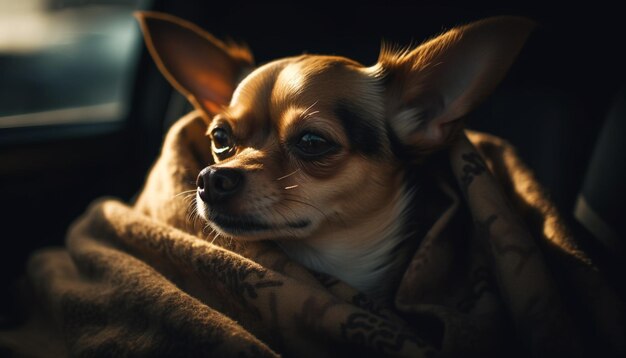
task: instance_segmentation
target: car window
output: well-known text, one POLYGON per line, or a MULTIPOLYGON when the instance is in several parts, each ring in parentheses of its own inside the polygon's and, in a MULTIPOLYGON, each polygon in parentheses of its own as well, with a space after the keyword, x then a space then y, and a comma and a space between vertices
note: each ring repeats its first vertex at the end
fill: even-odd
POLYGON ((133 71, 141 48, 139 30, 132 16, 133 10, 146 5, 146 1, 134 0, 26 0, 0 0, 0 129, 83 123, 119 121, 125 119, 133 76, 133 71))

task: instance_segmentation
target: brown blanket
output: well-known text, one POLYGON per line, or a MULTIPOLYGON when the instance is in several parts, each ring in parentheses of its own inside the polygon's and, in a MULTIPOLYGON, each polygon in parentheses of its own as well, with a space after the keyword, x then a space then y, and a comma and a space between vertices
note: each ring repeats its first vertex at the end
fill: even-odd
POLYGON ((416 219, 425 227, 423 239, 397 290, 393 307, 383 307, 335 279, 308 271, 290 260, 270 242, 242 244, 212 239, 201 221, 190 219, 190 196, 197 172, 210 160, 204 124, 192 113, 175 124, 166 138, 162 152, 134 206, 112 199, 98 199, 69 230, 65 247, 41 250, 30 258, 22 296, 31 318, 16 330, 0 332, 0 347, 24 356, 272 356, 323 357, 362 353, 368 356, 413 356, 456 355, 541 356, 560 351, 575 356, 597 351, 625 353, 622 305, 574 242, 534 178, 507 143, 491 136, 467 132, 472 143, 462 141, 442 157, 453 164, 433 166, 431 187, 422 189, 430 194, 429 209, 416 219))

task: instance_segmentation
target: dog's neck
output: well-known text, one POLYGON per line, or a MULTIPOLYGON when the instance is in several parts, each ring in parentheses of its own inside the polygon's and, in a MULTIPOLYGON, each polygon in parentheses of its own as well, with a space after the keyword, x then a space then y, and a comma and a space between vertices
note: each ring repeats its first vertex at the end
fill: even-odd
POLYGON ((278 243, 290 257, 312 270, 329 274, 343 281, 374 298, 388 299, 402 273, 410 254, 411 245, 405 245, 406 238, 412 234, 406 229, 407 216, 413 196, 413 188, 407 188, 403 185, 394 192, 387 203, 357 222, 341 223, 324 227, 310 238, 303 240, 282 240, 278 243))

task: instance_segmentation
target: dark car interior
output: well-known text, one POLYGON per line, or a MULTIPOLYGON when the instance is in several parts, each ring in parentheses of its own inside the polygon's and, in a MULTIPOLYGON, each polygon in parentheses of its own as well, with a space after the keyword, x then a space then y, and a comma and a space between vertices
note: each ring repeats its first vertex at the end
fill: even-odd
MULTIPOLYGON (((468 117, 468 127, 498 135, 511 142, 544 186, 578 238, 623 297, 623 285, 616 277, 623 264, 626 229, 623 218, 624 183, 626 103, 622 11, 593 2, 579 7, 572 4, 549 8, 541 2, 497 3, 466 2, 460 5, 429 1, 360 3, 354 6, 341 6, 335 2, 211 2, 196 0, 162 1, 50 1, 42 1, 39 16, 61 22, 84 22, 86 36, 76 39, 78 30, 72 30, 76 47, 45 47, 25 49, 14 46, 23 35, 0 33, 0 209, 2 213, 2 249, 0 253, 0 325, 14 324, 12 294, 30 253, 43 247, 63 245, 65 230, 97 196, 115 196, 129 202, 140 189, 146 174, 158 154, 166 128, 192 107, 163 79, 146 50, 131 12, 139 8, 171 13, 194 22, 220 38, 229 38, 249 44, 257 64, 305 52, 343 55, 368 65, 376 62, 381 40, 401 44, 416 44, 452 26, 498 14, 519 15, 533 19, 538 26, 507 76, 493 95, 468 117), (581 192, 601 223, 577 215, 581 192)), ((0 27, 0 32, 17 31, 8 25, 0 27)), ((43 38, 48 45, 61 40, 43 38)), ((7 10, 2 18, 11 18, 7 10)))

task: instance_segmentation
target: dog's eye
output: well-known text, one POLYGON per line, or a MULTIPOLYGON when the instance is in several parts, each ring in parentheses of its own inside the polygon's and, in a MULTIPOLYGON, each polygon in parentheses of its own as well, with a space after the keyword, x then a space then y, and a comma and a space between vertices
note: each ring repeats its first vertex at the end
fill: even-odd
POLYGON ((213 147, 213 151, 218 155, 227 153, 231 150, 233 146, 233 142, 232 138, 230 134, 226 129, 217 127, 211 133, 212 143, 213 147))
POLYGON ((304 157, 307 158, 317 157, 322 155, 327 154, 335 149, 336 145, 323 137, 317 134, 311 133, 309 132, 304 134, 299 138, 295 144, 295 146, 299 154, 304 157))

